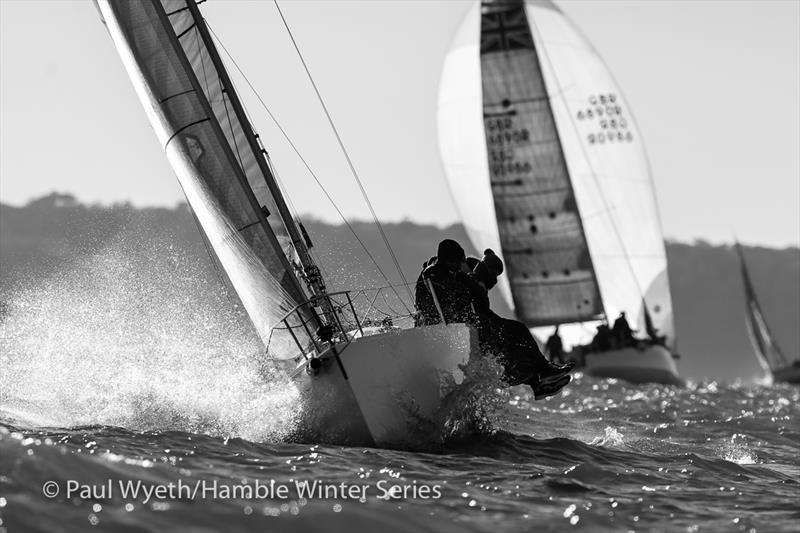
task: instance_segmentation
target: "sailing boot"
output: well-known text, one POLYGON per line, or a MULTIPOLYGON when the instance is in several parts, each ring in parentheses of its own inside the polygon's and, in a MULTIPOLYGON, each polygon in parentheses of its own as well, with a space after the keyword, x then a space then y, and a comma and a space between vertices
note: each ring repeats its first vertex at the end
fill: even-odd
POLYGON ((572 370, 575 366, 575 362, 569 362, 562 365, 551 363, 538 373, 538 381, 543 384, 553 382, 558 382, 572 370))
POLYGON ((546 383, 540 382, 529 383, 534 393, 535 400, 540 400, 557 394, 572 381, 572 375, 567 374, 558 379, 554 379, 546 383))

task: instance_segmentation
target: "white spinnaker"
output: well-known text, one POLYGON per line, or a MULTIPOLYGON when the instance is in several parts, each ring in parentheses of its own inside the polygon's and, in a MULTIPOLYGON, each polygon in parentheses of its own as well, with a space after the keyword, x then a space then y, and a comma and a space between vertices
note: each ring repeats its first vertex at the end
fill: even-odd
MULTIPOLYGON (((641 137, 616 83, 600 57, 567 18, 551 2, 527 0, 525 6, 571 179, 606 314, 612 321, 620 311, 626 311, 632 324, 644 332, 643 295, 655 326, 674 345, 674 328, 665 252, 651 176, 641 137), (613 128, 606 109, 613 103, 613 128), (606 138, 608 128, 616 132, 611 142, 606 138), (602 117, 596 112, 604 98, 602 117), (589 134, 595 135, 593 143, 589 141, 589 134), (605 130, 600 120, 607 120, 605 130), (596 135, 603 132, 602 142, 596 135)), ((446 175, 455 201, 472 242, 479 249, 486 247, 499 248, 498 226, 491 193, 482 108, 480 49, 480 23, 481 3, 477 2, 460 27, 445 62, 439 93, 439 143, 446 175)), ((560 328, 567 345, 590 340, 593 328, 581 324, 560 328)), ((508 282, 503 275, 500 286, 506 300, 513 307, 508 282)), ((553 328, 539 328, 536 333, 548 333, 553 328)))
POLYGON ((645 298, 655 327, 673 344, 675 334, 665 252, 654 188, 641 135, 619 88, 602 59, 567 17, 549 2, 527 1, 526 9, 545 78, 551 97, 551 103, 576 196, 607 316, 612 320, 620 311, 626 311, 630 321, 644 331, 644 315, 641 302, 645 298))
POLYGON ((259 220, 257 206, 244 186, 246 179, 236 161, 210 107, 202 104, 205 94, 191 88, 191 68, 188 61, 180 61, 182 51, 169 34, 173 27, 164 24, 164 7, 158 2, 118 2, 98 0, 99 9, 135 89, 210 247, 229 279, 257 331, 273 356, 281 359, 297 356, 298 349, 288 332, 280 327, 279 320, 296 305, 301 293, 290 295, 286 288, 294 273, 278 266, 286 262, 278 256, 282 252, 269 226, 259 220), (256 254, 254 246, 264 250, 264 258, 256 254))

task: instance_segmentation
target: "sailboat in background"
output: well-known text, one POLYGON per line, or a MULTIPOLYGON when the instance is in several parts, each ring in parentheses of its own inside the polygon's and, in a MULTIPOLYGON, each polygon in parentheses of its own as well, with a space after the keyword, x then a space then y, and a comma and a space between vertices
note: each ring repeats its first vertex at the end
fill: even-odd
POLYGON ((370 327, 372 314, 387 297, 401 298, 394 288, 331 293, 310 252, 311 243, 286 203, 268 157, 250 123, 195 0, 96 0, 100 13, 150 121, 185 194, 211 257, 244 308, 272 358, 285 361, 305 400, 307 428, 317 440, 358 445, 398 446, 414 439, 423 422, 436 422, 443 400, 465 380, 463 367, 477 350, 476 330, 462 323, 415 327, 410 313, 370 327))
POLYGON ((665 251, 653 184, 640 133, 617 84, 595 50, 557 7, 546 0, 484 0, 471 9, 456 36, 445 64, 440 87, 438 124, 441 153, 450 188, 474 247, 501 250, 508 274, 499 287, 510 308, 538 335, 548 334, 557 324, 564 343, 575 347, 590 340, 597 325, 625 311, 639 331, 656 332, 659 342, 606 351, 585 351, 584 371, 595 376, 623 378, 635 382, 683 383, 677 372, 674 353, 676 341, 665 251))
POLYGON ((741 246, 737 241, 736 248, 739 259, 742 278, 745 291, 745 299, 746 303, 745 320, 754 350, 758 360, 765 372, 771 377, 773 382, 784 382, 800 384, 800 360, 794 360, 791 364, 782 352, 770 331, 758 302, 746 264, 741 246))

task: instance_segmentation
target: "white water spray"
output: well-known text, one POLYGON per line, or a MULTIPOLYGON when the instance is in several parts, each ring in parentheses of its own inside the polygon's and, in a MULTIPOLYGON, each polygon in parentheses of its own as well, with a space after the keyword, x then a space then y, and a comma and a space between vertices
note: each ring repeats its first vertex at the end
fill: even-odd
POLYGON ((71 267, 31 286, 19 288, 7 300, 7 313, 0 325, 0 413, 36 425, 114 425, 136 430, 179 430, 260 440, 278 438, 293 429, 297 400, 296 390, 283 379, 270 379, 273 373, 263 355, 264 347, 247 320, 238 314, 216 279, 197 260, 164 241, 155 242, 131 236, 119 239, 98 254, 75 261, 71 267))

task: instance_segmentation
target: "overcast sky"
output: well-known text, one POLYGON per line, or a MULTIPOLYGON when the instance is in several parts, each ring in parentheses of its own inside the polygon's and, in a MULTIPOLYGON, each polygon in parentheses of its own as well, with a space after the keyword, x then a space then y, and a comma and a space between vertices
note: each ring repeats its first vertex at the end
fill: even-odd
MULTIPOLYGON (((800 2, 794 0, 764 1, 573 1, 557 1, 602 55, 624 92, 643 133, 654 174, 666 237, 729 242, 734 231, 745 242, 775 246, 800 245, 800 2)), ((0 201, 17 205, 53 190, 71 192, 84 202, 132 201, 136 205, 173 205, 184 198, 93 4, 87 0, 0 0, 0 201)), ((381 219, 447 224, 458 220, 442 174, 436 135, 436 107, 439 76, 453 34, 472 3, 458 0, 282 1, 282 7, 381 219)), ((200 6, 207 19, 348 217, 367 219, 369 215, 273 5, 267 1, 210 0, 200 6)), ((238 75, 233 76, 297 210, 335 221, 335 213, 238 75)))

